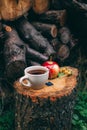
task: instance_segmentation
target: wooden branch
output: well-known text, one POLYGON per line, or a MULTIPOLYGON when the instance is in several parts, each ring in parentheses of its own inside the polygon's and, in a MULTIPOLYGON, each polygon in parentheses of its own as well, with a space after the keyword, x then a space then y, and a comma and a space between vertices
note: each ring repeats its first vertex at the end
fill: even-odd
POLYGON ((6 68, 6 75, 8 78, 13 80, 23 75, 24 71, 24 69, 26 66, 26 58, 25 54, 26 52, 24 44, 23 40, 22 42, 18 35, 15 29, 11 28, 11 30, 6 32, 8 36, 8 37, 5 42, 4 49, 5 64, 6 68))
POLYGON ((33 60, 39 63, 41 63, 47 60, 48 60, 49 57, 45 56, 41 53, 40 53, 37 51, 31 48, 27 45, 26 46, 26 55, 27 59, 33 60))
POLYGON ((86 13, 87 9, 87 2, 84 0, 71 0, 73 1, 67 0, 61 0, 61 2, 63 6, 63 8, 65 8, 69 10, 69 11, 73 11, 81 13, 86 13))
POLYGON ((49 9, 50 4, 50 0, 33 0, 32 5, 32 7, 35 13, 41 14, 45 12, 49 9))
POLYGON ((73 4, 79 9, 79 12, 81 10, 86 12, 87 10, 87 4, 85 3, 80 2, 76 0, 73 0, 73 4))
POLYGON ((37 31, 24 17, 19 19, 16 21, 16 27, 22 39, 24 39, 24 41, 26 41, 29 45, 31 47, 38 51, 44 52, 43 51, 45 50, 48 43, 47 39, 43 37, 40 33, 40 32, 37 31))
POLYGON ((42 35, 44 35, 46 37, 53 37, 53 38, 57 37, 57 33, 58 31, 56 25, 52 24, 49 24, 37 22, 33 22, 32 24, 36 29, 42 33, 42 35))
POLYGON ((46 23, 55 24, 59 26, 64 26, 66 22, 66 10, 56 10, 58 11, 52 10, 50 10, 46 12, 38 17, 38 20, 46 23))
POLYGON ((51 56, 55 58, 56 53, 54 49, 51 44, 47 44, 47 48, 45 50, 43 54, 49 57, 50 59, 50 55, 51 56))

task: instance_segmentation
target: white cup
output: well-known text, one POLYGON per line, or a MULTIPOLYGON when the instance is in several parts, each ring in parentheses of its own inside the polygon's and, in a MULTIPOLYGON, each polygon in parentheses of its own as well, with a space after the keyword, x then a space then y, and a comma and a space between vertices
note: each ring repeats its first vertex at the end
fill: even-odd
POLYGON ((33 66, 25 68, 24 73, 25 75, 24 76, 20 78, 19 82, 23 85, 28 87, 32 87, 34 89, 39 89, 43 88, 49 77, 49 69, 45 67, 41 66, 33 66), (22 82, 26 79, 27 79, 27 83, 22 82))

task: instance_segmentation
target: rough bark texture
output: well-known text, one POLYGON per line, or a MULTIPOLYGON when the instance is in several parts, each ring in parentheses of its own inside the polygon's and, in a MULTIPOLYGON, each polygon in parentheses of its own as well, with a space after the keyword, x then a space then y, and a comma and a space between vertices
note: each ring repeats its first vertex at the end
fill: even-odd
POLYGON ((50 44, 48 44, 43 54, 44 55, 48 57, 53 56, 55 59, 56 52, 50 44))
POLYGON ((46 12, 38 17, 38 20, 44 22, 58 25, 59 26, 64 26, 66 22, 66 10, 55 10, 57 11, 54 10, 50 10, 46 12))
POLYGON ((27 45, 26 46, 26 53, 27 61, 29 59, 30 60, 34 60, 39 63, 43 63, 45 61, 49 59, 49 57, 45 56, 37 51, 31 48, 27 45))
POLYGON ((18 4, 16 0, 0 0, 0 19, 9 20, 13 20, 21 16, 30 9, 31 5, 31 0, 19 0, 18 4))
POLYGON ((69 69, 72 69, 72 75, 68 77, 59 78, 49 81, 54 84, 51 86, 47 86, 45 85, 43 89, 38 90, 34 90, 30 88, 23 86, 17 80, 14 84, 15 92, 16 105, 15 112, 15 129, 18 130, 25 130, 23 129, 30 130, 47 130, 45 129, 53 130, 71 130, 71 121, 72 117, 73 109, 75 102, 76 93, 75 88, 77 84, 78 69, 69 67, 69 69))
POLYGON ((19 77, 23 74, 24 69, 26 66, 26 60, 25 53, 26 53, 24 44, 19 37, 17 33, 13 28, 10 32, 7 32, 8 37, 6 41, 5 40, 4 50, 5 64, 6 68, 5 66, 6 72, 6 76, 10 79, 15 79, 19 77))
POLYGON ((20 35, 25 41, 29 43, 30 47, 31 47, 37 50, 38 51, 39 51, 43 52, 46 48, 47 44, 49 44, 46 38, 45 38, 40 34, 41 33, 37 31, 24 17, 22 19, 21 17, 18 21, 17 19, 16 26, 16 27, 20 35))
POLYGON ((37 22, 33 22, 32 24, 36 29, 42 33, 42 35, 44 35, 46 37, 53 37, 53 38, 57 37, 58 32, 57 34, 58 31, 57 28, 54 24, 48 24, 37 22))
POLYGON ((9 110, 7 109, 9 108, 13 109, 15 103, 14 100, 14 93, 12 85, 5 79, 1 78, 0 79, 0 116, 2 116, 4 112, 5 115, 5 111, 9 110))
POLYGON ((3 77, 4 73, 4 62, 3 51, 4 47, 3 40, 5 38, 2 27, 2 24, 0 22, 0 78, 3 77))
POLYGON ((32 5, 32 9, 33 7, 34 12, 40 14, 46 12, 49 8, 50 4, 50 0, 33 0, 32 5))

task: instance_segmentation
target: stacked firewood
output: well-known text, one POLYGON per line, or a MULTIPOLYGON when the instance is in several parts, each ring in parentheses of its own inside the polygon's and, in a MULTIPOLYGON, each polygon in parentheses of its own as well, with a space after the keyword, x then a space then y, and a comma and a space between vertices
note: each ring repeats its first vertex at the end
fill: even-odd
POLYGON ((61 7, 62 8, 57 8, 57 6, 55 5, 61 4, 56 1, 58 0, 50 0, 51 4, 50 5, 48 0, 43 4, 40 4, 39 1, 39 0, 33 6, 31 10, 26 15, 16 19, 16 20, 6 22, 2 21, 2 27, 0 35, 0 39, 4 46, 3 47, 3 51, 5 67, 5 73, 6 77, 10 79, 16 79, 23 75, 24 69, 27 66, 36 65, 40 65, 45 61, 50 60, 50 56, 53 60, 57 60, 61 62, 68 58, 73 47, 77 44, 76 39, 74 39, 73 35, 67 25, 67 11, 61 7), (38 3, 39 3, 39 5, 37 5, 38 3))

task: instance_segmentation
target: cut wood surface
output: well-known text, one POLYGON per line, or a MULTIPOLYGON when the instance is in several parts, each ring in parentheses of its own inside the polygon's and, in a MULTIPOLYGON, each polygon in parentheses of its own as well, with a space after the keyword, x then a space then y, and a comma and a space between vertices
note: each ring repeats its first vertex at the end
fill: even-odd
POLYGON ((58 98, 60 98, 64 96, 69 95, 75 87, 76 87, 77 83, 78 70, 76 68, 68 67, 68 68, 72 70, 72 75, 68 77, 58 78, 52 80, 48 80, 54 84, 51 86, 49 86, 45 85, 44 88, 43 88, 39 90, 35 90, 31 88, 26 87, 22 85, 21 84, 19 81, 19 80, 14 83, 14 87, 16 91, 16 92, 20 94, 31 98, 33 102, 34 100, 35 102, 37 101, 37 97, 41 99, 47 98, 50 97, 50 99, 55 100, 58 98))
POLYGON ((21 16, 31 8, 31 0, 18 0, 18 2, 15 0, 0 0, 0 19, 9 20, 13 20, 21 16))
POLYGON ((50 6, 50 0, 33 0, 32 5, 32 7, 34 11, 35 12, 39 14, 46 12, 49 8, 50 6))
POLYGON ((55 24, 49 24, 38 22, 33 22, 32 25, 46 37, 53 37, 53 38, 57 37, 58 31, 58 30, 55 24))
POLYGON ((62 61, 68 58, 70 53, 69 47, 66 45, 63 45, 59 46, 57 53, 57 58, 61 60, 62 61))

